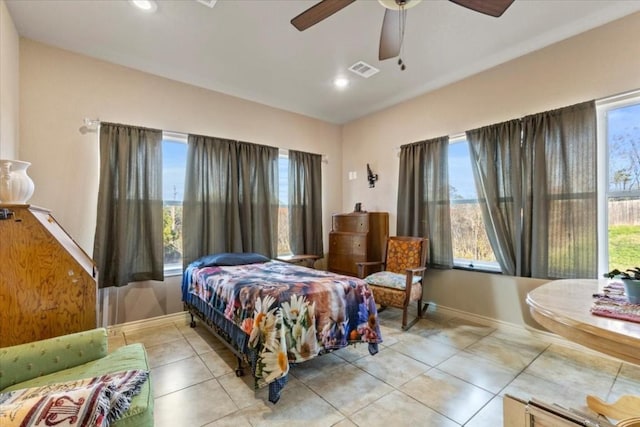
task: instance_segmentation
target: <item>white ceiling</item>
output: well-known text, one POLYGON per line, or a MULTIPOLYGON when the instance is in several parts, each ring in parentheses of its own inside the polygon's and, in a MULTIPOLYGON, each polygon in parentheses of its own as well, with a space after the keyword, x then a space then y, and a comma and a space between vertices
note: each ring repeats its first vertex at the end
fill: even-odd
POLYGON ((159 0, 156 13, 148 14, 133 8, 127 0, 5 0, 20 36, 136 69, 334 123, 344 123, 445 85, 550 44, 640 10, 640 0, 516 0, 501 18, 494 18, 471 11, 446 0, 425 0, 408 11, 403 57, 408 69, 401 71, 394 60, 377 61, 378 45, 384 9, 376 0, 359 0, 322 22, 303 32, 297 31, 288 21, 318 1, 314 0, 219 0, 212 9, 192 0, 159 0), (366 80, 346 69, 360 60, 380 69, 379 73, 366 80), (347 89, 335 90, 332 83, 336 76, 347 76, 351 81, 347 89))

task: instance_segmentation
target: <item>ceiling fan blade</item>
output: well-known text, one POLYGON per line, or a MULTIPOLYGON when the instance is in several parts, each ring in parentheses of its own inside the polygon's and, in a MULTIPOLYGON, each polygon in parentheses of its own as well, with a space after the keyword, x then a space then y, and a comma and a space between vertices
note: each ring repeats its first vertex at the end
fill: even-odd
POLYGON ((385 13, 381 32, 379 50, 379 60, 383 60, 396 57, 400 54, 401 45, 400 22, 400 11, 388 9, 385 9, 385 13))
POLYGON ((356 0, 323 0, 321 1, 292 19, 291 24, 300 31, 302 31, 318 23, 344 8, 356 0))
POLYGON ((455 3, 462 6, 481 13, 495 17, 500 17, 513 2, 515 0, 449 0, 455 3))

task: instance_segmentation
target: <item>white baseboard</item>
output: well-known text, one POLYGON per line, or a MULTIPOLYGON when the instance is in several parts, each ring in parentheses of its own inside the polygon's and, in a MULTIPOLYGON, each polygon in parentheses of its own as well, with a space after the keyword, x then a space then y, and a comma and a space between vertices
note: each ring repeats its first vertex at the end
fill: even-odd
POLYGON ((578 350, 598 356, 617 361, 621 360, 581 345, 575 342, 566 339, 554 333, 533 328, 527 325, 515 324, 492 318, 440 305, 430 302, 428 311, 442 312, 442 314, 463 319, 481 325, 495 328, 503 331, 515 333, 525 333, 529 334, 533 337, 550 343, 578 350), (435 307, 430 311, 432 305, 435 307))
POLYGON ((119 324, 108 326, 107 329, 109 335, 117 335, 123 332, 128 332, 153 327, 157 327, 171 324, 179 321, 186 320, 189 312, 183 311, 166 315, 119 324))

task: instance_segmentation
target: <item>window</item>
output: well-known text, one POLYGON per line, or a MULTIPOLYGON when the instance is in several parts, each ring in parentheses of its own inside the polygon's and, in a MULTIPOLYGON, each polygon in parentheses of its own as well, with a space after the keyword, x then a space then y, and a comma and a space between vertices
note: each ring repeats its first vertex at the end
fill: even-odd
POLYGON ((448 158, 450 193, 452 240, 453 248, 454 266, 458 267, 498 272, 500 271, 500 267, 494 255, 486 233, 473 175, 468 143, 464 137, 450 139, 448 158))
POLYGON ((169 274, 181 272, 183 256, 182 251, 182 209, 186 169, 187 141, 187 135, 168 132, 163 132, 162 148, 163 152, 163 233, 165 273, 169 274))
POLYGON ((288 255, 292 253, 289 244, 289 234, 288 183, 289 162, 286 150, 280 150, 278 161, 278 172, 279 176, 278 185, 278 197, 279 201, 278 218, 278 230, 277 253, 279 255, 288 255))
MULTIPOLYGON (((183 261, 182 230, 182 214, 186 169, 187 143, 188 135, 179 133, 164 131, 162 145, 163 155, 163 231, 164 253, 165 275, 181 274, 183 261)), ((288 187, 288 158, 286 150, 281 150, 278 161, 278 171, 279 175, 278 188, 279 209, 278 214, 278 234, 277 251, 278 255, 285 255, 291 253, 289 246, 288 187)))
POLYGON ((640 261, 640 93, 636 93, 604 101, 598 105, 599 147, 598 159, 599 177, 599 241, 599 274, 615 269, 623 270, 637 266, 640 261))

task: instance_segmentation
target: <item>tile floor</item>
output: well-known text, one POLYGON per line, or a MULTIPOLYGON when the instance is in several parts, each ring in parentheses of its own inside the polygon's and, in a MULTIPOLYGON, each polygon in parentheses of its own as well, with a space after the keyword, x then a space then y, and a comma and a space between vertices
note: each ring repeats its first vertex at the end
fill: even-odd
POLYGON ((369 426, 441 426, 502 427, 502 396, 507 393, 527 400, 532 397, 545 401, 587 411, 584 398, 591 393, 612 402, 623 394, 638 394, 640 390, 640 367, 620 362, 593 352, 546 341, 523 330, 507 331, 479 325, 457 318, 431 312, 408 332, 400 332, 399 310, 389 309, 380 314, 384 342, 376 356, 369 356, 366 345, 351 346, 293 367, 280 401, 275 406, 267 401, 267 389, 254 390, 251 376, 235 377, 236 359, 230 351, 200 325, 193 329, 189 327, 189 316, 169 316, 166 321, 154 320, 153 324, 120 325, 113 328, 109 339, 110 349, 133 342, 142 342, 149 353, 152 385, 155 399, 155 423, 156 427, 227 426, 305 426, 369 426))

